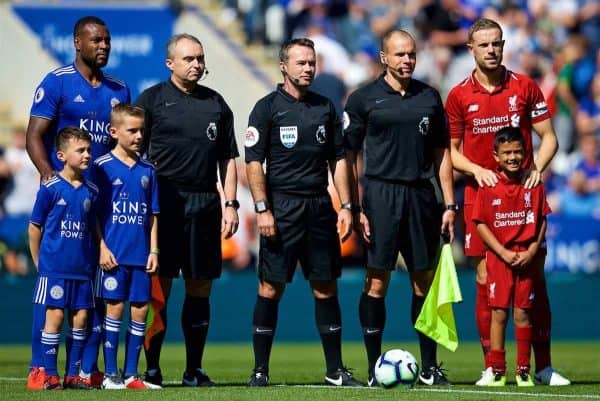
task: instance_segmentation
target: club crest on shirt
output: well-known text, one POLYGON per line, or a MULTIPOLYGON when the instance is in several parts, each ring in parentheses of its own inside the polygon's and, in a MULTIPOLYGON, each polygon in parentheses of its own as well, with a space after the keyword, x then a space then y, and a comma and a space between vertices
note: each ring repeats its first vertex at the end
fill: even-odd
POLYGON ((44 97, 45 93, 45 91, 43 87, 39 87, 36 91, 34 97, 34 101, 36 104, 40 102, 44 97))
POLYGON ((113 277, 107 277, 104 281, 104 286, 106 290, 111 291, 117 289, 118 285, 118 281, 113 277))
POLYGON ((297 142, 298 138, 298 131, 297 126, 289 126, 285 127, 280 127, 280 139, 283 146, 289 149, 295 146, 297 142))
POLYGON ((111 107, 113 107, 120 103, 120 100, 114 97, 110 99, 110 103, 111 107))
POLYGON ((316 139, 319 144, 323 144, 325 143, 327 138, 326 135, 326 130, 325 125, 319 125, 317 130, 316 133, 316 139))
POLYGON ((50 290, 50 295, 53 299, 57 300, 62 298, 64 295, 64 291, 62 287, 58 285, 54 285, 50 290))
POLYGON ((141 185, 143 189, 147 189, 149 184, 149 178, 145 175, 141 177, 141 185))
POLYGON ((214 141, 217 139, 217 127, 215 122, 210 122, 207 128, 206 133, 209 140, 214 141))
POLYGON ((529 208, 531 208, 531 192, 526 192, 524 195, 524 207, 529 208))
POLYGON ((245 147, 251 147, 255 146, 258 142, 260 137, 259 131, 254 127, 253 126, 249 126, 246 131, 245 134, 245 147))
POLYGON ((83 202, 83 207, 85 212, 89 212, 89 211, 91 207, 91 200, 88 198, 86 198, 83 202))
POLYGON ((514 112, 518 111, 517 106, 517 95, 513 95, 508 98, 509 108, 509 112, 514 112))
POLYGON ((430 121, 428 116, 426 116, 422 118, 418 125, 419 131, 422 135, 427 135, 429 131, 430 121))

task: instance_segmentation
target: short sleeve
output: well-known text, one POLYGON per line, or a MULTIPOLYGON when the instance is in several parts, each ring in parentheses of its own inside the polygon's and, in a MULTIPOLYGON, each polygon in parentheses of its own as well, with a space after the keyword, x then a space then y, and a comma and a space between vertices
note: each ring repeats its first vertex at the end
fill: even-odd
POLYGON ((436 99, 435 114, 432 123, 432 131, 434 138, 432 145, 436 148, 449 148, 449 138, 448 127, 445 114, 443 104, 439 93, 433 88, 433 92, 436 99))
POLYGON ((540 214, 542 216, 546 216, 552 213, 552 211, 548 203, 546 198, 544 186, 541 183, 539 186, 538 184, 541 209, 540 214))
POLYGON ((98 196, 96 208, 97 212, 100 213, 102 222, 110 212, 112 196, 112 185, 109 181, 105 171, 102 167, 95 163, 90 168, 90 173, 89 178, 98 188, 98 196))
POLYGON ((54 119, 57 115, 61 102, 61 83, 58 77, 52 73, 49 73, 36 89, 30 113, 31 116, 40 117, 46 119, 54 119))
POLYGON ((219 135, 219 160, 226 160, 235 158, 239 156, 239 153, 235 136, 234 125, 234 117, 232 111, 224 100, 220 99, 222 105, 223 113, 220 122, 219 132, 223 133, 223 135, 219 135))
POLYGON ((159 214, 160 212, 159 200, 158 191, 158 182, 156 177, 156 173, 154 169, 152 169, 151 172, 151 200, 152 214, 159 214))
POLYGON ((136 100, 135 105, 143 109, 144 111, 144 132, 143 145, 141 151, 141 155, 147 154, 151 136, 152 134, 151 130, 153 122, 152 119, 152 106, 150 102, 149 90, 146 90, 140 94, 136 100))
POLYGON ((487 224, 487 217, 485 211, 485 207, 486 189, 487 188, 483 187, 478 189, 477 193, 472 214, 472 221, 476 223, 482 223, 487 224))
POLYGON ((329 115, 329 131, 332 135, 328 135, 327 140, 328 138, 329 153, 328 160, 339 160, 345 157, 345 152, 344 143, 342 122, 339 117, 332 102, 328 102, 330 108, 329 115))
POLYGON ((465 128, 464 114, 462 108, 461 101, 460 103, 459 95, 456 90, 452 90, 449 94, 446 101, 445 108, 446 115, 447 119, 447 124, 449 132, 450 137, 454 139, 463 139, 465 128))
POLYGON ((31 215, 30 222, 38 226, 43 227, 49 214, 52 207, 52 195, 50 191, 46 186, 42 185, 38 191, 33 209, 31 215))
POLYGON ((548 107, 540 88, 533 80, 528 80, 528 104, 530 108, 530 117, 533 124, 544 121, 551 117, 549 112, 548 107))
POLYGON ((248 163, 254 161, 264 162, 269 144, 269 139, 271 131, 271 118, 269 104, 264 98, 256 104, 249 117, 248 126, 245 133, 245 161, 248 163))
POLYGON ((364 109, 364 105, 362 100, 360 91, 355 91, 349 98, 344 111, 343 120, 344 144, 346 148, 357 151, 361 149, 366 134, 367 120, 366 112, 364 109))

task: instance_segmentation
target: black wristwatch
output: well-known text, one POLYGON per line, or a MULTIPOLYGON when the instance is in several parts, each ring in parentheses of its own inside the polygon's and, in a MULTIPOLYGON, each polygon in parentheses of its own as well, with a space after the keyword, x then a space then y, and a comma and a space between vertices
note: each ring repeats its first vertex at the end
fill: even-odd
POLYGON ((447 204, 445 210, 449 210, 451 211, 458 212, 459 210, 459 206, 456 204, 447 204))
POLYGON ((352 214, 360 213, 362 210, 362 209, 359 205, 355 205, 351 203, 345 203, 341 205, 341 209, 345 209, 351 211, 352 214))
POLYGON ((267 201, 265 200, 260 200, 256 202, 255 203, 255 212, 258 213, 263 213, 270 209, 270 207, 267 201))
POLYGON ((235 199, 231 200, 229 200, 225 201, 224 206, 227 207, 231 207, 237 210, 238 208, 239 210, 240 205, 239 201, 235 199))

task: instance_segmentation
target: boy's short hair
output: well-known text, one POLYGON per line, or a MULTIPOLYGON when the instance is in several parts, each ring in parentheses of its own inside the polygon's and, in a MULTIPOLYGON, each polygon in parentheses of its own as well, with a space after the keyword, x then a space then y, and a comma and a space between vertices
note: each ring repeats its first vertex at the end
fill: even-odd
POLYGON ((125 117, 127 116, 140 118, 144 121, 144 110, 137 106, 126 103, 119 103, 113 107, 111 113, 110 118, 110 122, 111 126, 116 126, 123 123, 125 117))
POLYGON ((68 126, 59 131, 56 137, 55 143, 57 151, 65 151, 68 143, 71 139, 76 139, 92 143, 91 135, 86 131, 73 126, 68 126))
POLYGON ((494 150, 497 151, 500 145, 508 142, 512 142, 519 141, 524 148, 525 146, 525 140, 520 128, 507 126, 502 128, 496 132, 494 142, 494 150))

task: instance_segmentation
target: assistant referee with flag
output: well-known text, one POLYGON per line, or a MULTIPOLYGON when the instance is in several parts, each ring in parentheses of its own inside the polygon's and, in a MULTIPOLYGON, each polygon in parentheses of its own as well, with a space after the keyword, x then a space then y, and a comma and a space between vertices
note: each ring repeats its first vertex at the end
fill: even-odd
MULTIPOLYGON (((384 300, 390 280, 390 272, 396 267, 397 255, 401 252, 409 271, 413 292, 411 315, 414 325, 430 287, 434 274, 441 233, 445 232, 453 239, 453 227, 456 209, 454 202, 452 168, 449 150, 449 137, 445 121, 443 105, 439 93, 433 88, 412 78, 416 63, 416 44, 411 35, 403 30, 394 30, 383 36, 380 57, 386 71, 373 82, 354 92, 350 97, 344 113, 345 141, 354 177, 353 194, 355 224, 367 245, 367 270, 365 284, 359 306, 359 313, 368 359, 369 386, 375 385, 374 364, 381 353, 381 344, 386 315, 384 300), (365 142, 365 182, 361 209, 358 205, 358 175, 356 157, 365 142), (439 182, 446 207, 439 206, 431 180, 434 176, 439 182)), ((422 371, 419 381, 428 385, 445 385, 449 383, 436 361, 436 342, 418 331, 422 371)))

